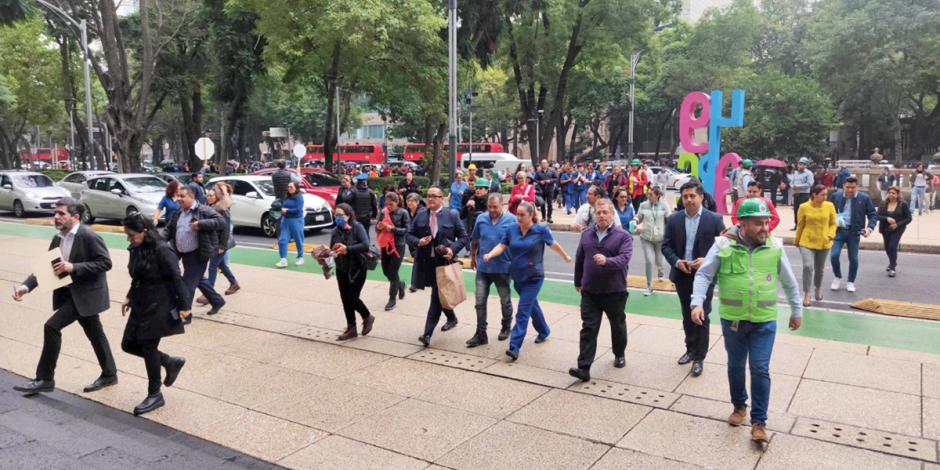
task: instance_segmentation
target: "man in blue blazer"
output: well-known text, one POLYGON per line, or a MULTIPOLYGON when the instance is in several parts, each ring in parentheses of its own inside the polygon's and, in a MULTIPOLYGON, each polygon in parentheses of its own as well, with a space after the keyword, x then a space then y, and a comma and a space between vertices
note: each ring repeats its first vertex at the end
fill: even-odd
POLYGON ((682 365, 692 362, 692 376, 699 376, 703 370, 703 363, 709 344, 709 316, 714 288, 714 283, 709 287, 704 305, 705 319, 702 325, 696 325, 691 318, 691 299, 695 274, 716 239, 725 229, 722 216, 703 207, 704 189, 698 181, 688 181, 679 189, 684 210, 673 213, 667 220, 661 250, 670 266, 670 279, 676 286, 682 312, 686 351, 678 360, 678 364, 682 365))
POLYGON ((840 257, 843 246, 847 247, 849 263, 849 270, 846 290, 853 294, 856 290, 855 282, 858 270, 858 256, 860 236, 868 237, 874 229, 878 219, 876 210, 868 194, 858 192, 858 181, 856 177, 850 175, 844 181, 842 190, 834 193, 830 196, 830 200, 835 206, 837 213, 837 223, 838 227, 830 253, 830 260, 834 276, 831 286, 831 290, 840 290, 842 281, 842 275, 840 261, 840 257))
POLYGON ((427 194, 426 207, 418 210, 406 235, 407 244, 416 246, 417 250, 414 255, 415 287, 421 289, 427 286, 431 287, 431 296, 424 333, 419 339, 424 346, 428 346, 434 329, 437 325, 443 312, 447 319, 441 331, 447 331, 456 326, 458 322, 453 310, 443 309, 440 302, 436 277, 436 267, 448 264, 468 243, 468 237, 465 226, 461 221, 457 211, 443 206, 443 191, 437 187, 430 187, 427 194))

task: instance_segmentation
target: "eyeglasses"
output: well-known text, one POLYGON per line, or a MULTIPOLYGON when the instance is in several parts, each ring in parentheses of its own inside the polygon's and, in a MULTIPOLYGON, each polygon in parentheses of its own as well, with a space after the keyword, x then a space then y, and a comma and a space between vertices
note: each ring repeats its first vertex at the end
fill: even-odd
POLYGON ((428 198, 443 198, 443 195, 431 194, 427 195, 428 198))

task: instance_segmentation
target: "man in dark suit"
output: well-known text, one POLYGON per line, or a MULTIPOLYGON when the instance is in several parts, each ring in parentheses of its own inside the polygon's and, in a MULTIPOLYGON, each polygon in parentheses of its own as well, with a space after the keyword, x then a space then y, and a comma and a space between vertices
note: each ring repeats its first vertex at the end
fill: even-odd
POLYGON ((866 193, 858 191, 858 181, 856 177, 848 176, 843 183, 842 189, 832 194, 829 199, 834 205, 837 212, 837 222, 838 228, 830 252, 830 262, 832 267, 834 278, 830 289, 834 291, 841 289, 842 277, 840 258, 843 246, 847 247, 849 263, 848 277, 846 285, 847 292, 852 293, 856 292, 855 282, 858 271, 858 258, 860 237, 868 237, 874 229, 878 221, 877 212, 870 198, 866 193))
MULTIPOLYGON (((45 323, 43 348, 34 380, 20 386, 14 386, 15 390, 31 395, 42 392, 51 392, 54 388, 54 373, 61 346, 61 330, 76 321, 81 325, 92 346, 102 370, 101 376, 84 388, 84 392, 91 392, 117 383, 116 366, 98 314, 109 309, 110 303, 106 274, 113 266, 108 251, 102 238, 88 227, 80 224, 83 206, 73 198, 66 197, 56 202, 53 220, 59 234, 53 239, 49 249, 60 251, 59 261, 51 267, 57 276, 69 276, 72 284, 53 290, 53 307, 55 312, 45 323)), ((13 299, 19 301, 38 286, 37 278, 31 274, 14 292, 13 299)))
POLYGON ((436 278, 436 267, 450 263, 454 256, 468 244, 468 237, 465 226, 460 220, 458 211, 443 207, 443 191, 437 187, 430 187, 427 194, 427 207, 421 209, 417 212, 406 236, 407 244, 418 247, 414 257, 415 283, 416 288, 422 289, 427 286, 431 286, 431 296, 424 333, 418 340, 427 347, 443 311, 447 319, 441 331, 448 331, 459 323, 453 310, 443 309, 440 303, 436 278))
POLYGON ((682 185, 680 192, 684 210, 672 214, 667 220, 661 250, 671 267, 670 280, 675 284, 682 311, 686 350, 677 362, 682 365, 692 362, 692 376, 699 376, 703 370, 703 362, 707 352, 709 340, 709 316, 714 288, 714 282, 708 289, 704 304, 705 318, 702 326, 692 322, 690 305, 695 274, 715 240, 725 229, 723 218, 718 214, 703 207, 704 189, 698 181, 691 181, 682 185))

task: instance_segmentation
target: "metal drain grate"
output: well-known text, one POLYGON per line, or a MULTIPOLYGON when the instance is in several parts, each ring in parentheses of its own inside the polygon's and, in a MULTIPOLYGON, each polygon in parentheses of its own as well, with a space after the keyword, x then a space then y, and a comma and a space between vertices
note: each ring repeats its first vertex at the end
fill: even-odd
POLYGON ((285 334, 305 339, 310 339, 315 341, 330 342, 334 342, 337 336, 343 332, 313 327, 304 327, 297 330, 293 330, 285 334))
POLYGON ((431 363, 474 371, 479 371, 495 363, 495 360, 483 357, 429 349, 424 349, 408 357, 410 358, 431 363))
POLYGON ((678 394, 600 380, 592 380, 587 382, 580 382, 572 385, 569 390, 582 393, 653 407, 666 409, 672 405, 678 398, 678 394))
POLYGON ((799 435, 844 445, 933 462, 937 462, 937 442, 932 440, 889 433, 881 431, 803 418, 799 418, 793 429, 792 434, 799 435))
POLYGON ((204 314, 199 314, 198 317, 205 319, 223 323, 238 325, 244 324, 246 319, 247 320, 251 318, 247 315, 233 312, 224 311, 210 317, 204 314))

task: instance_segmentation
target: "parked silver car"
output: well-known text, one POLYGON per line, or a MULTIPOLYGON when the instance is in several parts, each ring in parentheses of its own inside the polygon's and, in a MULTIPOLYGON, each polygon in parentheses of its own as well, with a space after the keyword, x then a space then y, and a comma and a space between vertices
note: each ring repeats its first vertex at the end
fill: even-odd
POLYGON ((81 196, 81 192, 86 186, 85 184, 87 180, 99 176, 113 174, 113 172, 107 171, 78 171, 67 174, 62 180, 55 184, 65 189, 70 193, 73 198, 79 199, 81 196))
POLYGON ((85 206, 84 223, 91 223, 97 218, 112 219, 121 219, 134 212, 139 212, 148 216, 154 213, 160 201, 164 194, 167 183, 160 178, 153 175, 141 174, 110 174, 89 179, 81 194, 81 203, 85 206))
POLYGON ((0 173, 0 210, 13 210, 15 217, 23 217, 30 212, 53 213, 55 204, 61 198, 69 196, 68 191, 55 185, 51 178, 41 173, 18 171, 5 171, 0 173))

